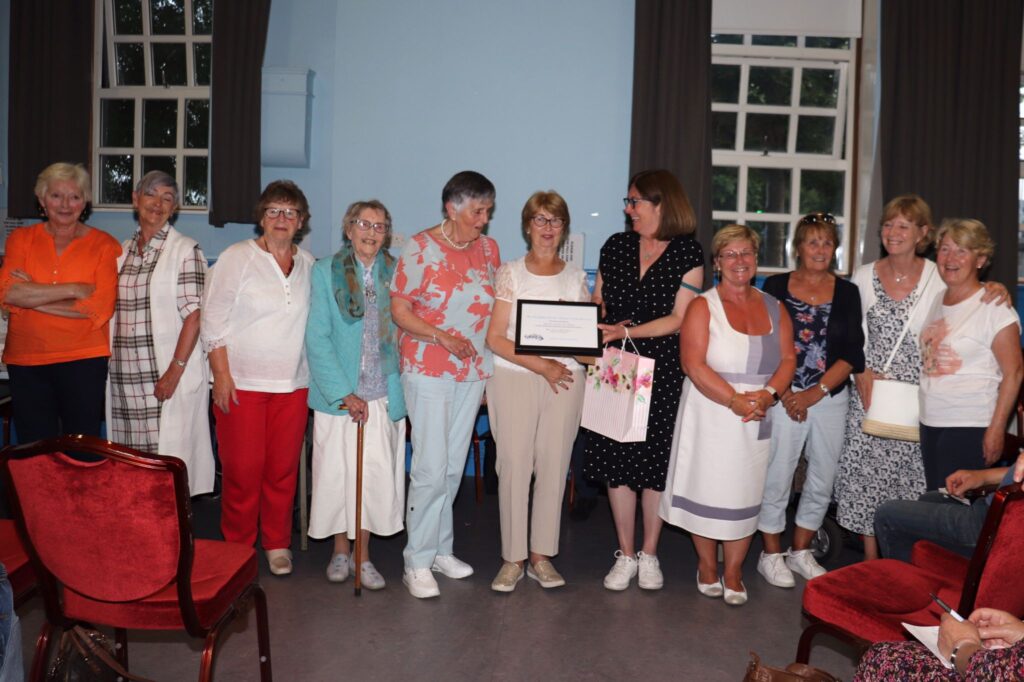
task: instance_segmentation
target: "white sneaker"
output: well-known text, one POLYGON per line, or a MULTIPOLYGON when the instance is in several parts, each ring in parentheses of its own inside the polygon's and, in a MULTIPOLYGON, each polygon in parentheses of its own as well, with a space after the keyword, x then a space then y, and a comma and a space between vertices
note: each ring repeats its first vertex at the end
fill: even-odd
POLYGON ((616 561, 612 568, 604 579, 604 587, 609 590, 620 591, 627 589, 633 577, 637 576, 638 570, 638 564, 636 558, 625 555, 621 550, 617 550, 614 554, 616 561))
POLYGON ((403 579, 403 583, 407 588, 411 595, 420 599, 438 597, 440 593, 437 583, 429 569, 407 569, 404 570, 403 579))
POLYGON ((762 551, 759 558, 757 566, 758 571, 765 579, 770 584, 777 587, 786 588, 793 588, 795 585, 795 580, 791 571, 787 566, 788 562, 784 553, 767 554, 762 551))
POLYGON ((828 572, 814 558, 812 552, 808 549, 795 551, 790 548, 785 559, 785 564, 789 570, 800 575, 808 580, 823 575, 828 572))
POLYGON ((350 563, 349 556, 345 554, 339 553, 333 556, 326 570, 327 579, 331 582, 336 583, 344 582, 348 578, 350 571, 350 563))
POLYGON ((453 579, 462 579, 473 575, 473 568, 468 564, 458 559, 453 553, 449 555, 436 555, 432 565, 432 570, 453 579))
POLYGON ((379 590, 385 587, 386 583, 384 578, 370 561, 365 561, 361 563, 360 574, 360 578, 361 586, 371 590, 379 590))
POLYGON ((660 568, 660 563, 656 556, 647 555, 642 551, 637 553, 638 577, 638 584, 641 589, 652 590, 657 590, 663 588, 663 574, 660 568))

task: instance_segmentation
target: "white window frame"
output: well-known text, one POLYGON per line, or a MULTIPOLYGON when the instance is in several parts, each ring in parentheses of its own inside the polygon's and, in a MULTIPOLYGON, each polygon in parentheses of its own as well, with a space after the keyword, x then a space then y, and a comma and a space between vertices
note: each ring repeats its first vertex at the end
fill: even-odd
POLYGON ((119 35, 115 33, 113 0, 100 0, 95 4, 94 79, 93 102, 92 159, 93 205, 104 210, 133 210, 130 204, 101 204, 101 190, 102 176, 100 158, 106 155, 132 155, 132 172, 135 183, 141 178, 143 156, 175 157, 175 177, 183 196, 185 191, 185 157, 204 157, 208 158, 207 175, 207 206, 180 206, 179 212, 203 214, 208 213, 209 191, 209 148, 185 148, 185 107, 188 100, 211 99, 211 87, 195 84, 194 44, 212 43, 212 35, 193 35, 193 0, 183 0, 185 15, 185 34, 167 35, 151 35, 150 0, 141 0, 143 35, 119 35), (176 142, 174 147, 150 148, 142 146, 144 101, 148 100, 177 100, 176 142), (134 99, 134 144, 130 147, 102 147, 102 101, 108 99, 134 99), (152 45, 159 43, 182 43, 186 45, 186 74, 191 83, 187 85, 164 86, 154 83, 152 64, 152 45), (116 47, 117 43, 142 43, 146 86, 121 86, 117 84, 116 47), (103 48, 104 34, 110 47, 107 51, 108 87, 102 88, 103 48))
MULTIPOLYGON (((795 223, 804 214, 799 209, 802 171, 844 171, 843 205, 841 214, 836 215, 841 241, 836 250, 837 271, 843 275, 850 271, 853 188, 854 77, 856 66, 856 40, 851 38, 849 49, 805 48, 806 36, 797 36, 797 47, 757 46, 751 45, 751 34, 745 34, 743 44, 712 44, 712 64, 740 65, 739 103, 712 103, 712 111, 783 114, 790 117, 786 152, 712 150, 712 167, 738 167, 736 211, 713 210, 713 219, 744 224, 750 222, 778 222, 788 224, 784 266, 759 265, 759 271, 764 273, 783 272, 796 266, 792 251, 792 240, 795 223), (775 168, 792 170, 788 213, 757 213, 746 210, 749 168, 775 168), (773 66, 793 69, 791 105, 746 104, 750 66, 773 66), (798 105, 803 69, 838 69, 840 79, 836 109, 798 105), (797 123, 800 115, 835 116, 833 147, 831 155, 796 152, 797 123)), ((738 148, 742 146, 745 135, 745 117, 738 114, 736 136, 738 148)))

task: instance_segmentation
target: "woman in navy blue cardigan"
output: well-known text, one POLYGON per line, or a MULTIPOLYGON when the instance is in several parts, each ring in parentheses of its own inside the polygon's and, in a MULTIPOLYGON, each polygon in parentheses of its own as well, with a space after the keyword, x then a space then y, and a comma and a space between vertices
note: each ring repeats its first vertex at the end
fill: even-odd
POLYGON ((798 266, 795 271, 768 277, 762 289, 783 301, 792 320, 798 365, 790 389, 782 394, 772 411, 772 446, 758 526, 765 540, 757 569, 770 584, 780 587, 794 587, 794 572, 809 580, 825 572, 808 549, 825 516, 832 497, 833 484, 844 435, 851 373, 863 371, 864 363, 860 297, 856 286, 832 273, 838 236, 835 218, 828 213, 813 213, 801 218, 796 227, 793 246, 798 266), (793 476, 804 447, 808 461, 807 476, 802 490, 791 548, 783 554, 781 540, 793 476))

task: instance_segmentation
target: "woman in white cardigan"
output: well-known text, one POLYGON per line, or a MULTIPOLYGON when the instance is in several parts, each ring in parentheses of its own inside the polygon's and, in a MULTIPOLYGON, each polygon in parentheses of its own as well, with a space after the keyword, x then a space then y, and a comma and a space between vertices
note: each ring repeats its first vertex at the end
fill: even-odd
MULTIPOLYGON (((896 499, 915 499, 926 490, 920 443, 878 437, 864 433, 861 426, 870 403, 875 378, 887 378, 918 384, 921 362, 917 339, 929 310, 945 288, 933 262, 922 256, 931 245, 933 220, 930 207, 920 196, 910 194, 896 197, 885 205, 881 225, 881 240, 887 255, 875 262, 859 266, 851 278, 859 289, 862 304, 866 367, 863 373, 854 375, 856 390, 851 397, 835 490, 840 525, 863 536, 865 560, 880 558, 874 530, 874 511, 884 502, 896 499)), ((999 284, 989 284, 988 301, 1002 302, 1008 299, 1006 288, 999 284)))
POLYGON ((122 244, 123 252, 118 261, 117 303, 111 322, 112 352, 108 378, 106 407, 109 438, 144 451, 180 457, 187 466, 191 494, 211 493, 214 481, 214 463, 208 422, 209 374, 205 353, 195 348, 199 333, 201 299, 206 275, 206 260, 197 242, 174 229, 168 221, 178 208, 178 187, 174 179, 163 171, 150 171, 139 182, 133 195, 133 204, 138 216, 138 231, 122 244))

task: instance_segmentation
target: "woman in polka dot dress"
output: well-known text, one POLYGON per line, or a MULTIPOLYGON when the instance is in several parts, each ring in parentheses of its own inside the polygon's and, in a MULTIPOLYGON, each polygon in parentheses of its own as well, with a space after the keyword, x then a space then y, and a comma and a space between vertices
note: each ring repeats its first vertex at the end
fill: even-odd
POLYGON ((703 280, 703 250, 692 235, 696 227, 696 217, 681 183, 667 170, 642 171, 631 179, 624 209, 633 229, 610 237, 602 247, 593 300, 602 306, 604 342, 620 346, 627 327, 640 355, 655 359, 655 372, 646 441, 623 444, 588 431, 584 475, 590 480, 606 482, 619 544, 614 565, 603 582, 607 589, 625 590, 635 575, 642 589, 660 589, 664 581, 656 554, 662 523, 657 510, 665 485, 675 419, 683 378, 679 362, 679 330, 686 307, 700 291, 703 280), (635 552, 635 521, 638 496, 643 512, 643 550, 635 552))

